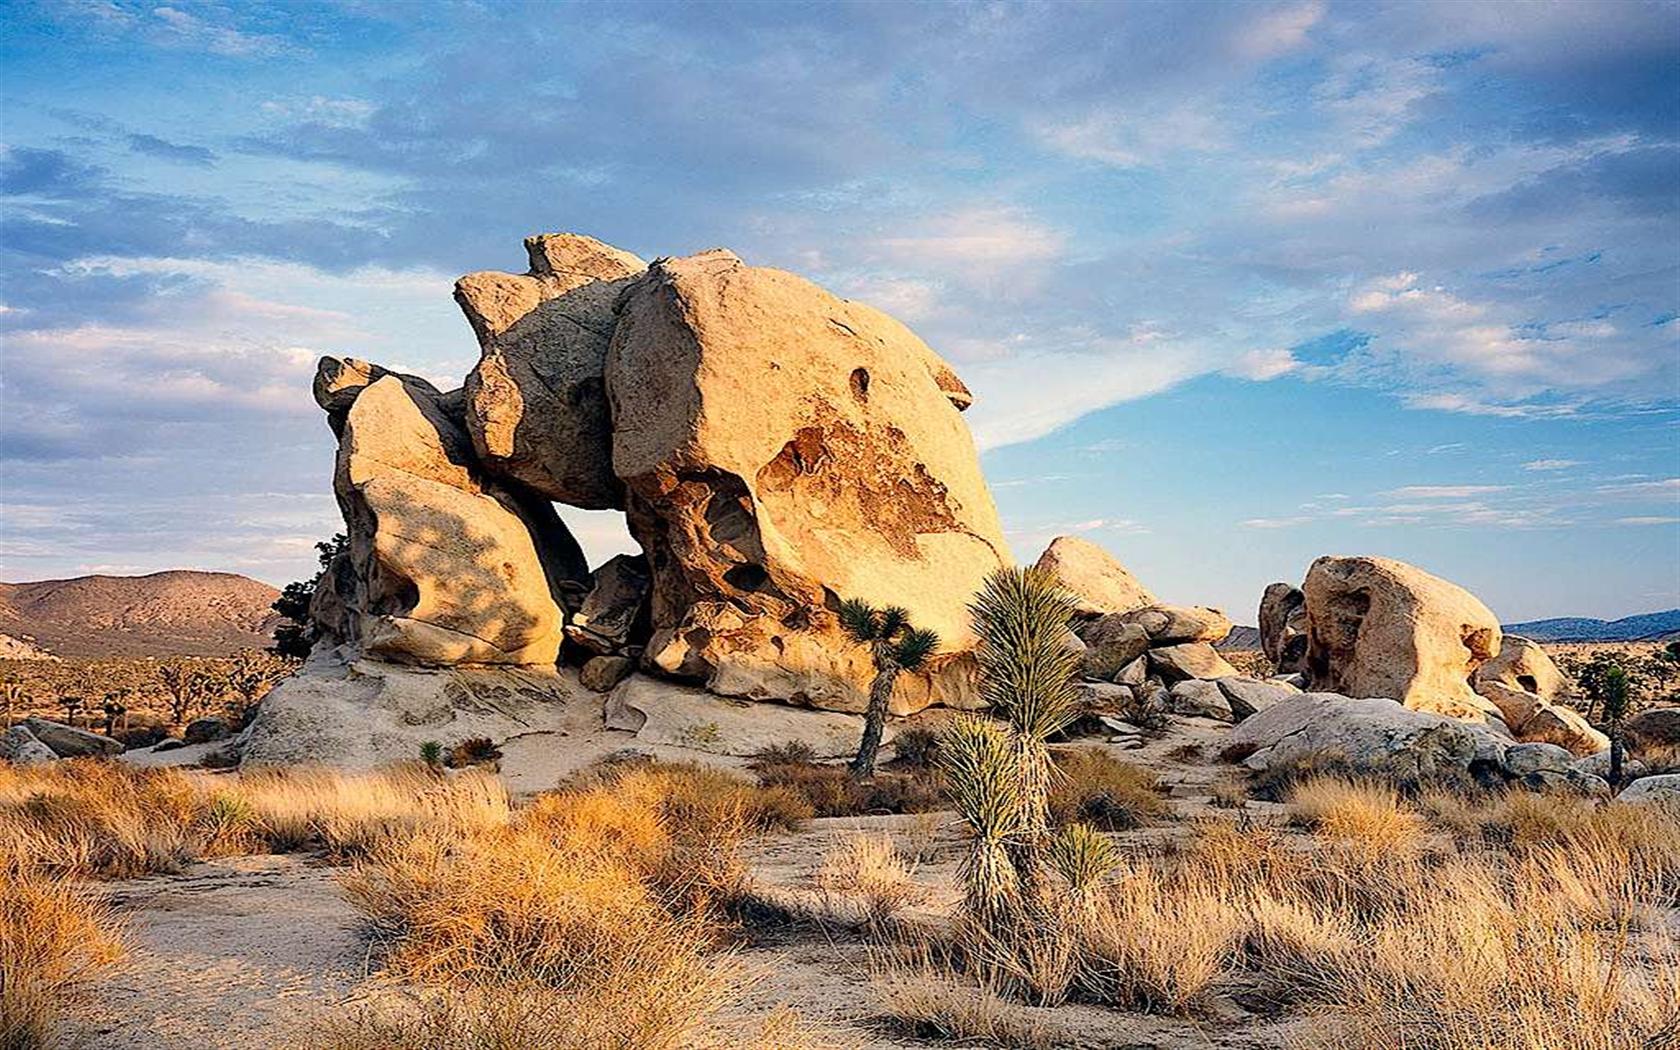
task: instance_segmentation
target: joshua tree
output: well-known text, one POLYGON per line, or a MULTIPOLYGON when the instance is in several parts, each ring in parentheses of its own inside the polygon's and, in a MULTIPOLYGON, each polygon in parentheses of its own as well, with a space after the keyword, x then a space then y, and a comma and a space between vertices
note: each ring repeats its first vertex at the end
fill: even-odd
POLYGON ((176 660, 158 666, 158 676, 168 694, 173 726, 184 725, 193 711, 198 709, 211 691, 209 677, 200 665, 190 660, 176 660))
POLYGON ((863 735, 856 755, 848 769, 854 780, 872 776, 885 725, 891 693, 898 675, 902 670, 917 670, 938 649, 939 637, 934 631, 912 627, 907 611, 899 607, 875 608, 862 600, 843 601, 837 613, 842 627, 853 640, 870 647, 875 673, 871 685, 863 735))
POLYGON ((270 607, 289 621, 276 629, 274 635, 275 644, 270 651, 278 656, 302 659, 307 658, 315 641, 315 628, 309 613, 316 587, 324 582, 329 587, 332 581, 323 579, 331 569, 336 558, 348 549, 347 535, 340 533, 325 541, 316 543, 320 573, 310 579, 289 583, 270 607))
POLYGON ((78 695, 67 695, 60 698, 60 702, 66 710, 66 723, 72 727, 76 726, 78 712, 82 710, 84 703, 84 698, 78 695))
POLYGON ((127 730, 127 707, 124 701, 126 694, 122 692, 112 692, 105 695, 103 706, 103 711, 105 715, 104 734, 108 736, 116 736, 117 722, 121 719, 123 731, 127 730))
POLYGON ((7 729, 12 725, 15 708, 23 703, 25 699, 25 691, 21 682, 10 680, 6 680, 0 687, 0 700, 3 700, 5 712, 4 723, 0 725, 0 729, 7 729))
POLYGON ((244 651, 236 658, 227 675, 227 683, 240 696, 242 704, 238 720, 242 722, 256 704, 277 682, 291 674, 297 665, 292 661, 275 655, 270 651, 244 651))
POLYGON ((1624 744, 1623 739, 1623 720, 1627 713, 1629 694, 1629 683, 1626 673, 1618 666, 1612 666, 1603 674, 1601 696, 1604 725, 1610 740, 1610 753, 1608 779, 1612 787, 1621 784, 1623 772, 1624 744))

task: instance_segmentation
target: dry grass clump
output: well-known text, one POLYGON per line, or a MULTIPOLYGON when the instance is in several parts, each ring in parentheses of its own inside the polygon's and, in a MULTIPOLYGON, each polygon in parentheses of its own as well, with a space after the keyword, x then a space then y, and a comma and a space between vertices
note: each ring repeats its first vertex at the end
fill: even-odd
POLYGON ((1286 797, 1290 819, 1346 846, 1370 854, 1414 854, 1422 845, 1428 824, 1420 814, 1405 804, 1391 787, 1368 781, 1349 781, 1333 778, 1318 778, 1294 783, 1286 797))
POLYGON ((815 876, 827 913, 849 923, 877 930, 884 928, 906 907, 920 899, 924 895, 912 878, 913 869, 899 853, 891 838, 884 835, 859 835, 847 839, 826 854, 815 876))
POLYGON ((74 1008, 93 982, 122 957, 123 949, 117 925, 107 906, 54 878, 0 867, 0 1050, 34 1050, 57 1045, 64 1014, 74 1008))
POLYGON ((359 854, 387 839, 408 837, 423 829, 469 830, 506 823, 509 812, 506 792, 492 776, 474 772, 446 778, 418 764, 360 775, 310 769, 268 770, 228 779, 172 769, 143 769, 109 761, 77 760, 32 767, 0 767, 0 858, 68 875, 119 878, 179 870, 187 863, 210 856, 317 848, 341 857, 359 854))
MULTIPOLYGON (((849 776, 845 767, 816 762, 807 748, 783 746, 762 751, 750 763, 762 789, 786 792, 808 807, 810 815, 825 817, 932 812, 946 807, 939 773, 906 763, 907 772, 880 770, 862 782, 849 776)), ((930 757, 937 748, 927 748, 930 757)))
POLYGON ((1158 821, 1170 812, 1170 807, 1160 792, 1157 778, 1147 770, 1128 764, 1097 748, 1057 749, 1052 752, 1056 773, 1051 782, 1049 797, 1049 809, 1052 822, 1059 826, 1080 822, 1105 830, 1127 830, 1158 821))
POLYGON ((1009 1050, 1044 1050, 1069 1044, 1047 1008, 1029 1008, 1007 998, 992 989, 963 978, 950 965, 925 959, 919 963, 878 966, 872 986, 882 1017, 889 1025, 914 1038, 958 1041, 964 1045, 1005 1048, 1009 1050))

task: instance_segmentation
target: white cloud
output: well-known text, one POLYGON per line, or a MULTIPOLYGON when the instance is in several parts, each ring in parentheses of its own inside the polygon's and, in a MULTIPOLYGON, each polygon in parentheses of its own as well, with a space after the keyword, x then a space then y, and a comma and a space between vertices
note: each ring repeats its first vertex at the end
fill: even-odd
POLYGON ((1225 370, 1228 374, 1241 378, 1257 381, 1266 381, 1286 375, 1299 369, 1301 364, 1288 349, 1247 350, 1230 366, 1225 370))
POLYGON ((1240 525, 1245 528, 1266 530, 1290 528, 1309 523, 1315 519, 1309 516, 1298 516, 1283 518, 1255 518, 1242 521, 1240 525))
POLYGON ((1680 523, 1680 517, 1670 516, 1634 516, 1616 519, 1616 524, 1626 526, 1648 526, 1680 523))
POLYGON ((1327 10, 1327 4, 1321 0, 1313 0, 1291 6, 1262 10, 1245 25, 1240 27, 1234 41, 1235 49, 1239 54, 1249 58, 1271 58, 1296 49, 1306 42, 1309 32, 1322 21, 1327 10))
POLYGON ((1534 472, 1548 472, 1564 470, 1581 465, 1580 461, 1567 459, 1539 459, 1522 463, 1523 469, 1534 472))
POLYGON ((1659 480, 1635 482, 1624 484, 1599 486, 1597 490, 1601 494, 1623 498, 1647 498, 1680 497, 1680 477, 1659 480))
POLYGON ((1502 485, 1418 485, 1403 487, 1387 491, 1382 495, 1398 498, 1436 499, 1460 499, 1509 490, 1510 486, 1502 485))
POLYGON ((918 228, 903 234, 878 238, 874 243, 884 257, 912 265, 961 266, 992 270, 1046 262, 1062 255, 1065 239, 1061 234, 1018 209, 1003 207, 977 207, 928 218, 918 228))

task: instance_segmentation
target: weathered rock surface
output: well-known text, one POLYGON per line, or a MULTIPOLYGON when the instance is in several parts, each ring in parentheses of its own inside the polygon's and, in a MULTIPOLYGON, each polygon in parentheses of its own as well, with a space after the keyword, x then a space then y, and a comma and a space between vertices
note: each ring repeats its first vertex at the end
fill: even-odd
POLYGON ((1520 740, 1546 742, 1560 746, 1579 756, 1585 756, 1609 748, 1609 739, 1605 734, 1591 726, 1580 713, 1564 705, 1543 703, 1515 732, 1520 740))
POLYGON ((1647 709, 1626 719, 1624 723, 1624 741, 1630 753, 1644 759, 1655 768, 1680 767, 1680 707, 1660 707, 1647 709))
POLYGON ((591 588, 565 628, 566 638, 592 652, 611 653, 645 641, 648 633, 648 602, 650 582, 646 559, 640 556, 616 555, 593 573, 591 588))
MULTIPOLYGON (((970 637, 966 606, 988 572, 1008 562, 1007 550, 970 436, 959 414, 950 369, 907 329, 875 310, 840 299, 789 273, 747 266, 727 251, 656 262, 623 294, 604 373, 613 424, 613 469, 626 485, 629 527, 649 556, 653 581, 647 661, 665 674, 706 682, 718 694, 791 699, 821 707, 861 708, 870 673, 866 658, 841 638, 832 612, 843 597, 905 606, 916 625, 937 630, 949 648, 961 649, 970 637)), ((936 663, 920 696, 905 675, 900 708, 963 693, 961 661, 936 663)))
POLYGON ((1149 649, 1150 641, 1147 631, 1140 625, 1119 620, 1119 614, 1111 614, 1095 621, 1086 631, 1083 671, 1086 676, 1102 680, 1112 680, 1120 671, 1143 655, 1149 649))
POLYGON ((1500 650, 1501 634, 1497 619, 1479 600, 1462 588, 1405 563, 1382 558, 1328 556, 1314 561, 1303 585, 1308 625, 1307 673, 1313 690, 1359 697, 1388 697, 1413 709, 1480 721, 1498 710, 1471 690, 1469 677, 1500 650))
POLYGON ((1169 709, 1176 714, 1212 718, 1227 722, 1235 720, 1227 696, 1216 682, 1191 679, 1176 683, 1169 691, 1169 709))
POLYGON ((1553 744, 1541 742, 1512 744, 1506 751, 1506 767, 1512 774, 1521 775, 1544 771, 1567 774, 1573 766, 1575 758, 1568 750, 1553 744))
POLYGON ((613 303, 631 279, 646 268, 641 259, 589 237, 570 234, 548 234, 526 238, 530 269, 523 275, 494 272, 469 273, 456 283, 455 296, 479 340, 482 357, 465 382, 466 423, 475 449, 488 471, 512 479, 553 500, 588 509, 623 508, 623 486, 612 470, 612 429, 604 379, 605 363, 614 323, 613 303))
POLYGON ((14 725, 0 735, 0 761, 22 766, 45 764, 57 760, 59 756, 42 742, 24 725, 14 725))
POLYGON ((1643 777, 1632 782, 1616 797, 1619 802, 1644 805, 1660 805, 1680 810, 1680 773, 1643 777))
POLYGON ((1075 597, 1079 614, 1085 616, 1097 616, 1110 613, 1122 613, 1157 603, 1157 599, 1116 559, 1100 546, 1075 536, 1062 536, 1054 539, 1036 561, 1036 567, 1055 572, 1065 588, 1075 597))
POLYGON ((1191 642, 1149 649, 1148 656, 1150 670, 1168 683, 1189 679, 1215 679, 1237 675, 1237 670, 1230 664, 1207 642, 1191 642))
MULTIPOLYGON (((1587 755, 1572 762, 1571 769, 1576 772, 1594 776, 1608 780, 1610 769, 1610 752, 1606 750, 1587 755)), ((1648 775, 1651 771, 1643 761, 1624 755, 1622 774, 1622 780, 1632 780, 1648 775)))
POLYGON ((1304 593, 1289 583, 1278 582, 1268 585, 1263 594, 1258 611, 1258 626, 1262 652, 1280 674, 1294 673, 1304 668, 1307 645, 1307 621, 1304 593))
POLYGON ((350 594, 339 592, 351 638, 367 656, 435 665, 472 663, 553 664, 559 647, 563 615, 555 596, 562 581, 580 581, 588 576, 581 552, 549 504, 486 478, 477 468, 469 439, 446 399, 428 387, 388 372, 355 389, 356 363, 326 358, 321 363, 316 390, 341 434, 333 487, 348 526, 350 594))
POLYGON ((601 693, 609 692, 632 673, 636 664, 628 657, 612 655, 603 655, 591 658, 584 664, 579 673, 579 678, 582 685, 593 691, 601 693))
MULTIPOLYGON (((610 729, 633 731, 641 743, 688 748, 723 755, 747 757, 769 747, 796 741, 809 745, 819 759, 855 755, 862 732, 862 718, 837 712, 805 710, 778 704, 745 703, 721 698, 698 688, 687 688, 635 675, 619 686, 606 700, 605 725, 610 729)), ((890 742, 897 733, 889 723, 882 743, 890 742)))
POLYGON ((1520 636, 1504 635, 1497 654, 1477 669, 1473 681, 1476 690, 1486 695, 1485 687, 1495 683, 1508 689, 1520 690, 1537 696, 1544 701, 1554 701, 1568 692, 1569 682, 1540 645, 1520 636))
POLYGON ((1152 646, 1202 641, 1211 643, 1220 641, 1230 633, 1232 624, 1220 610, 1204 607, 1188 607, 1156 604, 1117 615, 1122 623, 1135 623, 1145 630, 1152 646))
POLYGON ((29 715, 21 724, 37 740, 60 758, 121 754, 125 746, 114 738, 29 715))
POLYGON ((1235 727, 1230 737, 1231 745, 1255 749, 1243 762, 1251 769, 1263 770, 1274 764, 1317 754, 1336 755, 1355 763, 1386 769, 1400 776, 1430 776, 1470 770, 1474 762, 1501 768, 1507 744, 1479 726, 1433 713, 1413 710, 1386 698, 1354 698, 1312 691, 1283 701, 1253 715, 1235 727))
POLYGON ((228 727, 223 720, 216 718, 202 718, 193 721, 185 726, 182 733, 182 742, 187 745, 201 744, 225 738, 229 735, 228 727))
POLYGON ((1259 680, 1241 676, 1228 676, 1217 679, 1217 685, 1224 693, 1233 717, 1240 722, 1278 703, 1301 694, 1301 690, 1280 682, 1259 680))

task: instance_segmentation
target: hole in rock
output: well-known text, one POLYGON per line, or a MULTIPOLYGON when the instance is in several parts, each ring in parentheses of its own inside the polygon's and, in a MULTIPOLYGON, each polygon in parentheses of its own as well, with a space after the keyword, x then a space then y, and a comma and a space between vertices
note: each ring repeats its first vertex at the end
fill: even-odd
POLYGON ((859 367, 852 371, 850 377, 850 384, 853 395, 860 403, 867 403, 870 383, 870 376, 866 368, 859 367))

